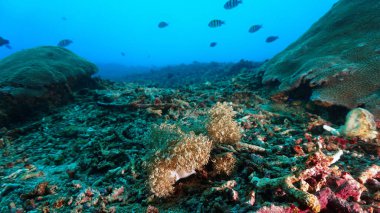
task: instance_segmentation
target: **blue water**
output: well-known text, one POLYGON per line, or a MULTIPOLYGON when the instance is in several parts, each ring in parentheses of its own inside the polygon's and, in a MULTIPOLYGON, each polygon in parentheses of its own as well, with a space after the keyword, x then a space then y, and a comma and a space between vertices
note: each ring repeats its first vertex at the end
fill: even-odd
POLYGON ((67 48, 95 63, 116 63, 128 66, 158 66, 183 63, 216 61, 221 62, 233 62, 242 59, 261 61, 272 57, 298 38, 336 2, 336 0, 317 1, 313 0, 267 0, 263 1, 253 0, 245 0, 236 8, 229 10, 224 9, 224 0, 163 1, 153 0, 10 0, 0 0, 0 19, 1 27, 0 36, 11 41, 12 50, 0 46, 0 58, 23 49, 43 45, 56 45, 61 39, 70 39, 74 42, 67 48), (208 21, 218 18, 226 22, 222 27, 214 29, 208 28, 208 21), (264 27, 254 34, 248 33, 249 27, 255 24, 260 24, 264 27), (266 44, 265 39, 269 36, 279 36, 279 40, 266 44), (157 25, 161 21, 166 21, 170 26, 160 29, 157 25), (210 42, 217 42, 217 46, 213 48, 209 47, 210 42))

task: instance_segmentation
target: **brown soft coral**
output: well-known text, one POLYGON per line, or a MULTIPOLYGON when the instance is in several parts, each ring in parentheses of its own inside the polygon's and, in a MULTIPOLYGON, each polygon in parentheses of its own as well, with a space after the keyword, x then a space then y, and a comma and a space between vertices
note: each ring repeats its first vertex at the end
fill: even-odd
POLYGON ((158 197, 166 197, 170 195, 175 191, 173 186, 177 180, 187 177, 195 173, 195 170, 201 169, 209 160, 212 144, 210 140, 206 136, 200 135, 196 135, 192 132, 188 134, 183 133, 176 139, 160 145, 167 144, 163 146, 152 156, 150 164, 149 185, 151 192, 155 194, 158 197))
POLYGON ((236 162, 236 159, 232 152, 227 152, 229 153, 225 153, 214 156, 211 160, 213 169, 213 172, 217 175, 226 175, 228 176, 232 174, 234 170, 236 162))
POLYGON ((240 127, 237 122, 233 120, 235 114, 232 108, 225 103, 218 103, 209 111, 209 121, 207 125, 207 130, 210 137, 215 143, 228 144, 236 144, 240 141, 241 137, 240 127))

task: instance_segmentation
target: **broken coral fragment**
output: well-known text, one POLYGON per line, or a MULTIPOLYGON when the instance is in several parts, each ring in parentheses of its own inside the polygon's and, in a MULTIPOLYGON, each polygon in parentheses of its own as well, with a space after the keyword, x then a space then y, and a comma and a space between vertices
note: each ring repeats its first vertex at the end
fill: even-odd
POLYGON ((368 181, 367 180, 375 178, 380 178, 380 166, 375 164, 365 170, 359 175, 358 179, 360 183, 364 184, 368 181))
POLYGON ((372 114, 368 110, 361 108, 356 108, 347 113, 346 120, 345 124, 338 129, 335 129, 329 126, 325 125, 322 127, 326 130, 337 136, 341 135, 347 137, 353 138, 354 137, 358 137, 364 140, 368 140, 375 139, 378 133, 376 130, 376 123, 372 114))

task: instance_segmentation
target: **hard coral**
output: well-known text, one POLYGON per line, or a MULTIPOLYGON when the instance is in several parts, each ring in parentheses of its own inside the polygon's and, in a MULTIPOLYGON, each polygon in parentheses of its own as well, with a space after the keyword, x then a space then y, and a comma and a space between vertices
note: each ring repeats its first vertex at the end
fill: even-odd
POLYGON ((376 117, 380 117, 380 98, 379 94, 380 84, 380 77, 379 42, 380 34, 378 30, 380 26, 380 16, 376 15, 380 8, 380 2, 376 0, 366 0, 364 5, 362 1, 342 0, 337 3, 302 36, 283 51, 274 57, 261 68, 264 72, 263 83, 278 83, 278 93, 287 93, 292 94, 295 89, 311 100, 324 106, 336 105, 354 108, 363 104, 374 113, 376 117))
POLYGON ((56 106, 65 104, 71 100, 75 90, 89 86, 94 86, 96 83, 91 79, 91 75, 95 73, 97 69, 95 65, 81 58, 65 48, 50 46, 44 46, 20 51, 0 60, 0 126, 9 125, 11 121, 24 120, 34 114, 48 110, 56 106))
POLYGON ((158 197, 165 197, 169 196, 175 191, 173 186, 177 180, 187 177, 195 173, 195 170, 201 169, 209 160, 212 144, 212 143, 206 136, 200 135, 195 135, 192 131, 188 134, 182 133, 179 138, 162 144, 166 144, 166 146, 162 146, 152 157, 149 167, 150 167, 149 182, 150 191, 158 197))
POLYGON ((241 137, 240 127, 237 122, 233 120, 235 114, 232 108, 226 104, 228 103, 222 103, 218 102, 209 112, 209 121, 207 127, 208 134, 215 143, 228 144, 236 144, 240 141, 241 137))

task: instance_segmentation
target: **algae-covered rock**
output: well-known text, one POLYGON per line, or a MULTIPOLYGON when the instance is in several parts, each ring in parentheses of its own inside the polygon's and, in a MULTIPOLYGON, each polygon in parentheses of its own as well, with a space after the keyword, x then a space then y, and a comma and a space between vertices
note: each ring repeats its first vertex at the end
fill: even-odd
POLYGON ((48 110, 56 106, 61 105, 72 99, 72 92, 77 89, 94 84, 91 75, 95 73, 97 69, 95 65, 79 57, 65 48, 46 46, 23 50, 0 60, 0 127, 7 123, 25 119, 39 111, 48 110))
POLYGON ((284 93, 288 95, 299 94, 300 90, 306 91, 305 96, 310 96, 311 100, 324 106, 337 105, 352 108, 360 106, 369 109, 376 117, 380 118, 380 17, 380 0, 340 0, 331 10, 318 21, 300 38, 264 65, 263 83, 278 83, 278 93, 284 93))

